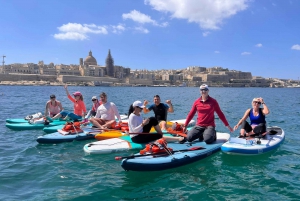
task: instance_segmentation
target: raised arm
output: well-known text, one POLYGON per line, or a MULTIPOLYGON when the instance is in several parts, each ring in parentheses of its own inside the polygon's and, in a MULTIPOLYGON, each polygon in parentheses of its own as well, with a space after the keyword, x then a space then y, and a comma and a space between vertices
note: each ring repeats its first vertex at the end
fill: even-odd
POLYGON ((69 96, 70 95, 67 87, 68 87, 66 83, 64 86, 67 96, 69 96))
POLYGON ((173 113, 174 111, 173 104, 172 106, 171 100, 166 100, 166 104, 167 103, 169 107, 168 112, 173 113))
POLYGON ((146 114, 151 111, 145 106, 148 104, 148 101, 146 100, 145 99, 143 105, 146 107, 143 108, 143 112, 146 114))
POLYGON ((263 107, 262 111, 264 115, 268 115, 270 112, 265 102, 264 102, 263 98, 260 97, 259 99, 263 106, 263 107))

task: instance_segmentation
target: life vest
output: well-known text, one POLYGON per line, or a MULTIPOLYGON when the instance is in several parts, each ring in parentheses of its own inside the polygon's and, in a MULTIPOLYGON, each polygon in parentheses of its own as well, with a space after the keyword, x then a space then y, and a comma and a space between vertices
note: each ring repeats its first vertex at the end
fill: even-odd
POLYGON ((114 125, 114 128, 112 124, 112 128, 117 130, 121 130, 122 132, 129 131, 128 123, 127 122, 123 122, 120 124, 119 124, 114 125))
POLYGON ((176 123, 172 125, 172 128, 168 127, 170 128, 167 128, 167 132, 173 135, 181 136, 183 137, 187 137, 187 136, 183 131, 183 129, 181 125, 176 122, 174 122, 176 123))
POLYGON ((167 143, 164 138, 160 138, 162 139, 159 139, 152 143, 147 144, 145 148, 146 149, 140 150, 140 154, 142 155, 147 154, 156 154, 172 152, 173 150, 172 148, 168 148, 167 145, 167 143))
POLYGON ((67 122, 63 128, 62 129, 62 130, 70 133, 71 134, 73 134, 83 132, 83 131, 80 126, 81 126, 80 122, 67 122))

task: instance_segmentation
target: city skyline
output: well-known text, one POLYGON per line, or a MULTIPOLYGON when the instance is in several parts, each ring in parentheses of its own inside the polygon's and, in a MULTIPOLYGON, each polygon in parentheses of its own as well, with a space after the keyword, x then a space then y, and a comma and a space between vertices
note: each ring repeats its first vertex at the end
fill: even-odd
POLYGON ((93 1, 77 2, 73 5, 72 1, 55 2, 48 0, 42 2, 34 0, 24 2, 15 0, 9 1, 0 0, 1 7, 5 8, 0 14, 0 24, 4 31, 1 35, 0 46, 0 54, 6 56, 4 64, 21 63, 37 63, 42 59, 44 63, 65 64, 79 64, 79 58, 85 57, 87 52, 91 50, 99 65, 105 65, 105 59, 109 48, 114 59, 114 64, 130 68, 142 70, 181 69, 191 66, 201 66, 209 68, 215 66, 246 72, 252 72, 253 76, 269 77, 299 80, 300 72, 299 64, 300 58, 300 40, 297 34, 300 30, 299 21, 300 2, 293 0, 288 1, 270 0, 266 1, 242 0, 207 1, 197 0, 182 1, 178 0, 155 0, 135 1, 131 0, 93 1))

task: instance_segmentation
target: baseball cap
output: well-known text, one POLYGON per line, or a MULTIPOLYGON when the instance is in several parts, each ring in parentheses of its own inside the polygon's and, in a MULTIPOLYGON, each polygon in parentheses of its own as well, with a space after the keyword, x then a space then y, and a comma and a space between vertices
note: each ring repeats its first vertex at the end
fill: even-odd
POLYGON ((57 97, 53 94, 49 96, 51 97, 49 98, 55 98, 57 97))
POLYGON ((94 96, 93 95, 92 100, 97 100, 97 98, 98 97, 94 96))
POLYGON ((145 107, 141 101, 136 101, 133 103, 133 107, 137 107, 144 108, 145 107))
POLYGON ((200 87, 200 90, 209 90, 208 85, 204 84, 203 83, 200 87))
POLYGON ((82 95, 81 92, 77 91, 72 94, 75 96, 81 96, 82 95))

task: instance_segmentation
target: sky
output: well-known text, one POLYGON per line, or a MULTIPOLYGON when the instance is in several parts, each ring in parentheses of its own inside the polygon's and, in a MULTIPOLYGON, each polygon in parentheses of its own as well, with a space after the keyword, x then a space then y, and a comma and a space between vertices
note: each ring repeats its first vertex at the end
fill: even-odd
POLYGON ((261 76, 267 78, 275 78, 299 80, 300 74, 300 0, 99 0, 87 0, 83 1, 63 0, 0 0, 0 25, 1 29, 0 38, 0 56, 5 55, 5 64, 22 63, 37 63, 42 60, 46 64, 79 64, 79 58, 86 58, 91 50, 99 65, 104 65, 109 49, 114 60, 114 64, 134 69, 160 70, 165 69, 184 69, 190 66, 212 67, 216 66, 246 72, 251 72, 253 76, 261 76))

